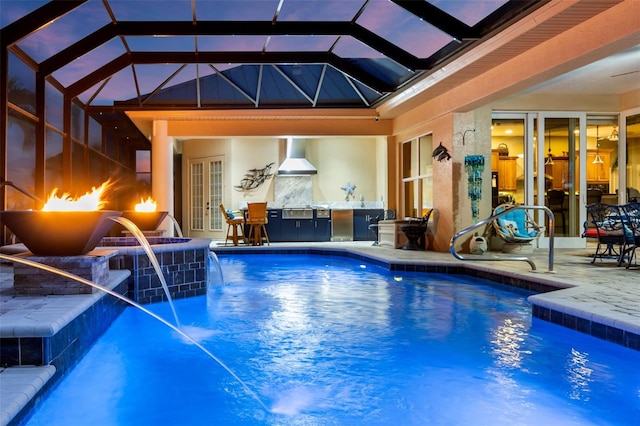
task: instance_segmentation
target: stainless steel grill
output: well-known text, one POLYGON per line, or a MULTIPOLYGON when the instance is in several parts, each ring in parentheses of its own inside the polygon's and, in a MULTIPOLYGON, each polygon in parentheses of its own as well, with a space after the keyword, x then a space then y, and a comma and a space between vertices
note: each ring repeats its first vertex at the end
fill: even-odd
POLYGON ((313 219, 313 208, 285 208, 282 212, 282 219, 313 219))

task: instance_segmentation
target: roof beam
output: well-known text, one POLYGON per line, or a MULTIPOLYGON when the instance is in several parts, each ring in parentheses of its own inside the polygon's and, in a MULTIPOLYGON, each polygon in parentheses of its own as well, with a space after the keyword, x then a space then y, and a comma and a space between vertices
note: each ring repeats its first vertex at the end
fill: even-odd
POLYGON ((255 52, 202 52, 198 53, 190 52, 139 52, 130 54, 124 54, 98 69, 67 88, 67 94, 73 98, 79 95, 101 81, 131 64, 184 63, 203 63, 207 64, 218 63, 261 64, 293 64, 297 63, 310 64, 316 63, 320 64, 327 63, 343 73, 380 93, 390 92, 396 89, 391 85, 377 78, 356 65, 333 54, 318 52, 271 52, 267 53, 255 52))
POLYGON ((69 86, 66 93, 70 98, 74 98, 103 80, 115 74, 122 69, 131 64, 131 58, 128 54, 124 54, 108 63, 107 64, 69 86))
POLYGON ((226 63, 249 64, 321 64, 328 63, 338 70, 379 92, 392 92, 395 88, 391 85, 377 78, 351 62, 333 54, 321 52, 203 52, 197 53, 191 52, 145 52, 131 54, 132 63, 139 64, 172 63, 226 63))
POLYGON ((172 36, 184 35, 219 36, 244 35, 248 36, 301 35, 311 36, 316 35, 351 36, 398 63, 412 70, 426 69, 426 61, 418 58, 365 28, 348 22, 327 22, 321 21, 299 22, 278 22, 274 24, 269 21, 199 21, 194 25, 189 22, 156 22, 134 21, 120 21, 117 26, 119 36, 151 36, 155 35, 172 36))
POLYGON ((479 38, 479 35, 474 32, 469 26, 435 6, 426 1, 404 0, 390 0, 394 3, 411 13, 458 40, 473 38, 479 38))
POLYGON ((101 28, 40 63, 39 69, 41 73, 47 76, 70 63, 75 59, 80 57, 112 39, 118 36, 115 24, 107 24, 101 28))
POLYGON ((25 16, 10 24, 0 31, 0 41, 3 48, 10 46, 23 38, 36 31, 50 22, 55 20, 89 0, 73 0, 65 1, 59 0, 47 3, 25 16))
MULTIPOLYGON (((112 39, 117 36, 188 35, 337 35, 345 33, 359 40, 389 58, 411 70, 421 70, 428 69, 428 61, 416 57, 359 25, 339 22, 314 22, 304 23, 290 22, 274 25, 269 22, 214 22, 210 21, 200 22, 196 25, 186 22, 137 22, 127 21, 116 24, 108 24, 41 63, 39 69, 43 75, 48 76, 69 63, 112 39)), ((143 52, 136 54, 143 58, 151 58, 154 54, 162 58, 141 63, 183 62, 206 63, 236 62, 275 63, 317 62, 322 61, 315 59, 307 60, 303 58, 328 54, 323 52, 289 53, 282 54, 278 52, 257 53, 271 57, 268 61, 256 59, 256 53, 246 52, 199 52, 197 56, 210 58, 203 60, 184 60, 175 58, 194 56, 190 53, 182 52, 143 52)), ((376 90, 385 92, 390 90, 382 88, 376 83, 376 90)), ((374 82, 368 79, 368 85, 374 82)))

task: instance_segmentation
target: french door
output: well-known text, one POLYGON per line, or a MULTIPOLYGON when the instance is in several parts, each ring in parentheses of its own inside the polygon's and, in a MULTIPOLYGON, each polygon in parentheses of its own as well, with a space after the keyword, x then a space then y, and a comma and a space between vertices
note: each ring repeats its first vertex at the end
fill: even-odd
MULTIPOLYGON (((584 247, 586 243, 581 237, 582 225, 586 219, 587 169, 586 165, 587 151, 587 113, 575 113, 531 112, 529 113, 493 113, 492 119, 492 170, 498 189, 493 205, 511 201, 518 204, 544 206, 551 208, 555 215, 554 232, 555 247, 584 247)), ((546 215, 541 211, 536 214, 536 222, 547 227, 547 231, 540 241, 540 247, 548 247, 549 224, 546 215)), ((596 140, 596 126, 592 126, 595 135, 592 139, 596 140)))
POLYGON ((191 159, 189 163, 188 212, 187 216, 189 220, 188 225, 189 236, 196 238, 220 238, 224 222, 219 206, 223 199, 223 176, 224 156, 219 156, 191 159))
MULTIPOLYGON (((587 113, 545 113, 538 113, 536 138, 537 142, 536 175, 545 177, 535 181, 534 188, 536 205, 545 205, 553 211, 555 219, 554 227, 555 247, 584 247, 586 243, 581 236, 583 224, 586 219, 587 187, 586 168, 587 138, 587 113)), ((542 247, 548 246, 549 228, 540 242, 542 247)), ((545 219, 540 212, 539 221, 545 219)))

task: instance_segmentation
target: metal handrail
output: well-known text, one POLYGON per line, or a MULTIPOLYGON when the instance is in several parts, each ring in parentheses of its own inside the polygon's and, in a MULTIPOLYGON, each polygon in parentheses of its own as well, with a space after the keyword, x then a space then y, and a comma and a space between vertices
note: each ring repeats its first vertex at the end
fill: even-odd
POLYGON ((456 258, 463 261, 525 261, 530 265, 533 271, 536 271, 536 265, 529 257, 495 257, 489 258, 477 256, 472 258, 464 257, 455 251, 455 242, 459 237, 480 227, 485 226, 497 218, 502 216, 514 209, 523 210, 540 210, 544 211, 549 219, 549 247, 548 272, 554 272, 553 268, 554 248, 554 228, 555 220, 553 212, 547 206, 535 206, 513 205, 499 213, 493 215, 474 224, 455 234, 450 241, 450 253, 456 258))
POLYGON ((2 179, 1 181, 0 179, 0 188, 7 186, 13 187, 13 188, 32 199, 40 203, 44 204, 44 201, 38 197, 19 187, 12 182, 10 181, 6 181, 2 179))

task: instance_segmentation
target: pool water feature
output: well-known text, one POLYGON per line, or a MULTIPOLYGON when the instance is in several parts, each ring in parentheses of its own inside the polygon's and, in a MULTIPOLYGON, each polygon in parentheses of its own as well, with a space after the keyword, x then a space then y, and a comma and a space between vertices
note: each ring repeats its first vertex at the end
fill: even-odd
MULTIPOLYGON (((640 353, 531 317, 531 308, 523 291, 468 277, 392 271, 343 256, 285 255, 219 255, 226 284, 210 288, 208 296, 179 300, 175 304, 185 329, 220 359, 266 402, 267 411, 241 387, 240 383, 178 334, 135 309, 127 309, 70 373, 35 408, 26 425, 119 424, 279 424, 365 425, 484 424, 538 424, 613 425, 636 424, 640 421, 640 353)), ((148 309, 165 318, 172 315, 168 304, 147 305, 148 309)))
POLYGON ((152 265, 153 269, 156 273, 171 309, 175 322, 176 327, 180 328, 180 321, 177 313, 175 309, 169 288, 157 258, 149 242, 141 231, 133 221, 124 217, 114 217, 112 220, 124 226, 136 239, 144 251, 152 265))
MULTIPOLYGON (((0 252, 0 258, 5 260, 35 268, 76 281, 90 288, 98 290, 108 294, 128 304, 154 319, 158 321, 177 333, 188 342, 196 346, 205 354, 225 370, 242 385, 249 395, 251 395, 266 411, 268 409, 255 393, 231 370, 218 358, 204 347, 199 342, 180 326, 178 317, 170 295, 167 293, 170 308, 176 322, 176 325, 172 324, 159 315, 128 298, 110 289, 86 279, 52 266, 25 258, 2 254, 0 252)), ((215 285, 216 282, 222 284, 221 278, 221 270, 212 263, 217 263, 217 257, 214 253, 210 261, 209 269, 212 273, 212 277, 210 277, 209 285, 215 285)), ((203 332, 198 329, 193 327, 187 327, 188 330, 196 333, 199 338, 211 333, 203 332)), ((151 251, 150 257, 155 257, 151 251)), ((145 243, 143 238, 141 244, 145 243)), ((128 228, 128 223, 124 225, 128 228)))

